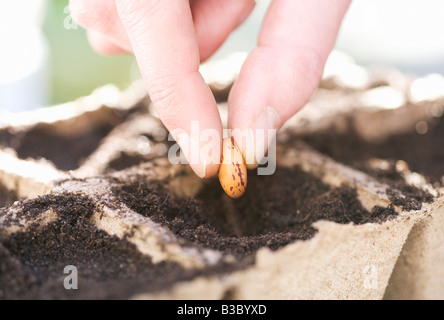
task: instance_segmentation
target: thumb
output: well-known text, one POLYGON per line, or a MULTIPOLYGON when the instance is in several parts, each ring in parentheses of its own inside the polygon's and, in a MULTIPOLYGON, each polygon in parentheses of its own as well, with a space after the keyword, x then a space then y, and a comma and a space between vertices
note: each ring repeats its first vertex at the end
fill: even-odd
POLYGON ((334 44, 339 27, 350 1, 346 0, 315 0, 311 1, 297 0, 272 1, 259 34, 258 47, 251 52, 243 66, 239 76, 231 91, 229 99, 229 128, 233 130, 233 137, 241 148, 249 168, 254 168, 263 158, 274 133, 308 101, 318 86, 326 60, 334 44))

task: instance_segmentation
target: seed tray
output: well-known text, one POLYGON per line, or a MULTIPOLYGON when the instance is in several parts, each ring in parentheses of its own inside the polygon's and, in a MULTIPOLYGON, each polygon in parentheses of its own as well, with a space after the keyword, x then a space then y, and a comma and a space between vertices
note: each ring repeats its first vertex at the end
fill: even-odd
MULTIPOLYGON (((250 170, 247 193, 239 199, 227 198, 216 178, 201 180, 185 165, 171 165, 166 156, 171 143, 167 138, 167 132, 155 114, 140 81, 123 91, 108 85, 77 101, 3 118, 0 131, 0 298, 11 299, 314 299, 431 299, 444 297, 443 184, 444 164, 442 130, 444 102, 439 95, 418 96, 417 84, 431 79, 411 79, 395 70, 367 70, 333 54, 319 89, 305 108, 278 133, 276 173, 270 176, 259 176, 250 170), (75 266, 78 271, 78 290, 67 289, 64 285, 66 266, 75 266), (350 75, 333 70, 354 70, 350 75)), ((226 100, 228 91, 236 77, 236 70, 227 70, 228 60, 207 64, 202 71, 219 102, 222 119, 226 123, 226 100)), ((238 65, 240 54, 233 58, 238 65)))

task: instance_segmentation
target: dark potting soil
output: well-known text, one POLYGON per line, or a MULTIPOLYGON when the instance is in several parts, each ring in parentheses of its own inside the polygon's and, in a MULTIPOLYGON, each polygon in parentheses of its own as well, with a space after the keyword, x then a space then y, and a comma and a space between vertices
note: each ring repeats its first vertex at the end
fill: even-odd
MULTIPOLYGON (((138 213, 149 217, 169 229, 178 236, 179 240, 189 245, 217 249, 236 258, 233 262, 227 262, 202 270, 187 270, 172 261, 153 264, 150 258, 140 253, 134 245, 126 240, 109 235, 92 224, 89 219, 95 210, 100 210, 101 205, 87 197, 76 194, 49 195, 16 203, 17 213, 3 221, 3 226, 7 227, 14 221, 31 221, 51 208, 58 213, 58 219, 43 226, 31 225, 24 231, 8 234, 0 234, 0 299, 126 299, 140 292, 153 292, 170 287, 179 281, 217 273, 225 273, 244 268, 254 261, 254 254, 261 246, 275 250, 297 240, 311 239, 317 231, 312 224, 319 220, 359 224, 370 222, 382 222, 398 215, 391 206, 386 208, 374 207, 370 212, 363 207, 357 197, 355 189, 345 186, 334 188, 324 184, 316 177, 304 172, 298 166, 291 168, 278 167, 275 174, 270 176, 258 176, 250 173, 247 192, 242 198, 233 200, 223 193, 217 178, 206 180, 201 192, 194 198, 178 198, 167 192, 167 182, 154 181, 146 182, 142 177, 121 181, 111 178, 115 199, 106 204, 110 207, 118 207, 122 202, 138 213), (66 290, 63 285, 65 277, 64 268, 72 264, 78 268, 78 290, 66 290)), ((0 216, 4 215, 8 208, 0 208, 0 216)))
POLYGON ((296 240, 304 240, 312 238, 317 231, 312 224, 319 220, 327 220, 345 224, 349 223, 360 224, 368 222, 382 222, 398 214, 391 208, 374 207, 370 212, 364 208, 357 197, 356 190, 345 185, 338 188, 333 188, 322 183, 318 178, 303 171, 298 167, 290 168, 278 167, 274 175, 266 176, 249 175, 247 191, 240 199, 232 199, 225 195, 216 177, 207 180, 201 192, 195 198, 179 199, 167 193, 161 184, 144 183, 142 178, 131 183, 122 182, 113 189, 117 198, 133 210, 165 226, 185 241, 192 242, 200 246, 212 248, 241 258, 252 254, 262 247, 267 247, 274 250, 284 246, 296 240))
POLYGON ((14 149, 17 153, 18 157, 22 159, 32 158, 37 159, 44 158, 53 162, 56 167, 61 170, 74 170, 78 168, 87 157, 95 151, 100 144, 103 138, 107 136, 115 126, 123 122, 133 115, 138 113, 142 114, 147 112, 147 102, 143 100, 130 109, 109 109, 105 106, 88 114, 82 114, 81 119, 75 120, 84 125, 82 129, 70 135, 65 135, 58 133, 58 129, 65 125, 73 125, 71 124, 62 124, 40 123, 28 130, 23 132, 16 132, 12 131, 7 128, 0 130, 0 147, 8 147, 14 149), (85 129, 85 118, 91 118, 96 119, 95 123, 85 129))
MULTIPOLYGON (((17 232, 10 235, 3 235, 0 228, 0 299, 126 299, 138 293, 154 291, 167 288, 178 281, 190 279, 202 273, 202 271, 185 269, 173 262, 162 262, 153 264, 149 257, 140 253, 135 246, 126 240, 111 236, 97 228, 88 220, 96 206, 92 200, 83 196, 67 194, 63 195, 50 195, 22 202, 22 207, 15 219, 29 219, 38 215, 49 209, 53 209, 60 215, 56 220, 43 226, 31 225, 23 232, 17 232), (71 272, 64 273, 65 266, 73 266, 77 267, 78 289, 65 289, 64 280, 71 272)), ((231 266, 217 266, 226 272, 230 271, 231 266)), ((209 268, 204 273, 211 274, 218 270, 209 268)))
POLYGON ((110 162, 108 166, 107 167, 107 172, 116 171, 122 170, 142 163, 147 161, 147 160, 143 155, 139 154, 129 154, 125 152, 121 152, 117 158, 110 162))
MULTIPOLYGON (((344 224, 380 223, 398 215, 392 206, 375 207, 368 211, 360 203, 355 189, 346 185, 336 188, 326 185, 316 177, 296 167, 290 168, 278 167, 274 175, 268 176, 250 174, 246 194, 235 201, 224 194, 217 178, 207 179, 201 192, 194 198, 178 198, 168 192, 167 182, 145 182, 143 178, 125 181, 112 181, 117 207, 121 201, 136 212, 150 218, 169 229, 187 244, 216 249, 236 257, 235 262, 202 271, 185 269, 173 262, 152 263, 150 258, 142 254, 127 240, 111 236, 95 227, 88 219, 97 208, 92 199, 77 195, 50 195, 20 202, 21 208, 14 219, 30 220, 51 208, 60 215, 56 220, 43 226, 31 225, 23 232, 3 234, 0 226, 0 299, 126 299, 139 292, 152 292, 167 288, 181 280, 188 280, 198 276, 239 269, 254 261, 254 253, 263 246, 275 250, 295 241, 311 239, 317 232, 313 223, 322 219, 344 224), (64 268, 71 264, 78 268, 79 290, 66 290, 63 286, 64 268)), ((435 124, 430 124, 427 135, 417 136, 416 132, 390 137, 380 145, 364 142, 350 129, 346 134, 338 134, 331 131, 303 137, 310 145, 343 163, 353 166, 389 183, 392 188, 387 191, 393 204, 407 210, 419 209, 423 202, 433 201, 431 195, 405 183, 395 169, 379 170, 367 166, 367 159, 377 157, 395 162, 400 159, 406 161, 412 170, 424 173, 431 181, 438 181, 444 170, 443 141, 442 133, 444 126, 441 119, 435 124), (434 147, 429 150, 427 144, 434 147)), ((47 157, 61 169, 72 169, 77 167, 81 159, 93 151, 111 128, 106 127, 76 139, 77 146, 60 153, 71 142, 61 139, 51 140, 49 131, 27 132, 25 138, 19 139, 0 132, 0 142, 18 143, 15 148, 21 157, 47 157)), ((15 200, 15 196, 0 189, 0 217, 7 210, 1 207, 15 200)), ((123 157, 113 165, 115 170, 138 164, 140 159, 123 157)), ((2 224, 7 227, 8 220, 2 224)))
POLYGON ((32 158, 36 159, 43 158, 47 159, 53 162, 56 167, 61 170, 73 170, 78 168, 83 160, 93 152, 99 145, 102 139, 112 130, 113 126, 111 124, 93 128, 88 131, 72 136, 55 135, 52 128, 45 125, 38 125, 34 128, 24 133, 13 135, 6 131, 0 132, 0 146, 9 147, 15 149, 19 158, 23 159, 32 158))
POLYGON ((427 123, 428 131, 424 134, 418 133, 414 125, 408 133, 390 135, 384 140, 380 142, 369 142, 362 139, 350 123, 347 129, 339 133, 332 130, 328 130, 300 137, 313 147, 321 152, 325 153, 340 162, 350 165, 366 172, 378 178, 388 178, 394 180, 399 180, 399 175, 396 171, 394 165, 397 160, 402 160, 406 162, 411 170, 422 174, 432 183, 440 183, 441 178, 444 174, 444 116, 430 119, 427 123), (388 160, 393 164, 389 170, 378 170, 368 166, 367 161, 373 158, 378 158, 388 160))
POLYGON ((293 138, 300 138, 314 148, 340 162, 356 168, 374 177, 390 186, 387 192, 393 204, 401 207, 407 211, 421 209, 423 202, 433 202, 433 196, 429 193, 406 183, 402 175, 396 168, 397 161, 401 160, 405 162, 411 171, 420 173, 431 183, 436 187, 441 186, 444 173, 444 117, 430 119, 427 124, 428 128, 427 133, 421 135, 413 127, 408 133, 390 135, 385 140, 378 142, 369 142, 360 138, 350 121, 347 129, 337 133, 333 130, 327 130, 304 136, 298 136, 293 138), (368 162, 372 159, 384 159, 388 165, 385 169, 372 167, 368 162))
POLYGON ((8 189, 0 183, 0 208, 3 207, 7 206, 11 204, 15 201, 18 200, 18 197, 14 191, 8 189))
MULTIPOLYGON (((153 264, 150 258, 140 253, 134 245, 126 240, 109 235, 92 224, 89 219, 95 210, 100 210, 101 205, 89 198, 78 194, 48 195, 34 199, 22 201, 13 205, 21 210, 4 220, 3 226, 8 227, 14 221, 32 221, 44 212, 51 209, 58 213, 58 219, 43 226, 31 225, 24 231, 8 234, 0 233, 0 299, 126 299, 140 292, 153 292, 170 287, 178 281, 192 279, 198 276, 229 272, 243 268, 254 261, 254 254, 261 246, 275 250, 297 240, 311 239, 317 231, 312 224, 319 220, 359 224, 370 222, 380 223, 397 215, 391 206, 386 208, 374 207, 370 212, 363 207, 357 197, 355 189, 345 186, 334 188, 324 184, 317 178, 303 171, 298 167, 288 168, 278 167, 276 174, 269 176, 258 176, 250 173, 247 192, 242 198, 233 200, 223 193, 217 178, 206 180, 206 184, 196 198, 182 199, 169 194, 165 182, 144 182, 143 177, 122 181, 110 178, 116 199, 106 204, 111 208, 123 202, 133 210, 167 227, 178 236, 180 240, 188 244, 220 250, 223 254, 232 254, 236 258, 234 262, 221 264, 202 270, 187 270, 172 261, 153 264), (72 264, 78 268, 78 290, 66 290, 63 285, 65 277, 64 268, 72 264)), ((7 208, 0 208, 0 216, 4 216, 7 208)))

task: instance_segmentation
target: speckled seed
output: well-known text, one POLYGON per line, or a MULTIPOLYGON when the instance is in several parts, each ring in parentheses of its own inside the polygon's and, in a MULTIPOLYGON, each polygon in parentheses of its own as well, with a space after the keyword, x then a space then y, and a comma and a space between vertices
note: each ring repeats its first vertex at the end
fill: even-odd
POLYGON ((247 186, 247 168, 242 154, 240 150, 237 146, 233 138, 228 137, 223 140, 222 149, 221 162, 218 175, 222 187, 226 193, 228 195, 232 198, 238 198, 244 194, 247 186))

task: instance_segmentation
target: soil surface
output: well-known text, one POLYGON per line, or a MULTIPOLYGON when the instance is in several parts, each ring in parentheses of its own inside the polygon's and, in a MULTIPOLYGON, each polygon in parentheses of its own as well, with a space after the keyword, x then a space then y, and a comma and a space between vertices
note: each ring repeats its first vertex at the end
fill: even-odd
MULTIPOLYGON (((135 246, 126 240, 111 236, 91 224, 88 219, 91 215, 96 205, 91 199, 77 195, 66 194, 57 196, 51 195, 23 202, 22 209, 16 219, 35 216, 49 209, 55 210, 59 215, 57 220, 44 226, 32 225, 24 232, 17 232, 10 235, 0 234, 0 299, 126 299, 137 293, 163 289, 181 280, 190 279, 203 272, 196 270, 187 270, 173 262, 152 263, 150 258, 140 253, 135 246), (70 265, 76 266, 78 274, 78 290, 65 290, 63 281, 71 272, 64 273, 64 268, 70 265)), ((213 268, 205 269, 206 274, 214 273, 213 268)), ((218 266, 228 273, 230 267, 218 266)))
MULTIPOLYGON (((19 232, 0 235, 0 299, 126 299, 140 292, 152 292, 170 287, 178 281, 192 279, 197 276, 228 272, 241 269, 254 262, 254 254, 261 246, 275 250, 293 241, 309 239, 317 232, 312 223, 322 219, 343 223, 381 222, 396 216, 396 212, 391 208, 374 207, 370 212, 364 209, 356 196, 356 191, 349 187, 332 188, 324 184, 318 178, 295 168, 278 168, 274 176, 250 176, 249 189, 243 197, 234 201, 223 193, 217 179, 209 179, 196 198, 178 198, 168 193, 165 182, 144 182, 143 177, 120 181, 111 178, 115 199, 106 204, 110 207, 117 206, 122 202, 135 211, 167 227, 185 243, 220 250, 223 254, 235 256, 234 262, 220 264, 203 270, 185 270, 175 262, 152 263, 150 258, 140 253, 135 246, 126 240, 111 236, 100 230, 90 222, 89 217, 104 203, 98 204, 88 197, 72 194, 50 195, 20 202, 13 205, 18 212, 4 221, 2 226, 7 227, 14 221, 31 220, 51 209, 59 214, 56 220, 43 226, 36 224, 27 227, 26 232, 19 232), (62 272, 67 265, 74 265, 78 268, 79 290, 66 290, 62 284, 67 275, 62 272)), ((0 216, 4 215, 8 208, 1 208, 0 216)))
POLYGON ((61 170, 73 170, 78 168, 83 160, 94 151, 99 145, 101 141, 112 129, 112 125, 105 125, 101 127, 92 129, 74 136, 68 136, 54 135, 52 128, 44 125, 38 126, 23 134, 15 135, 7 134, 7 131, 0 135, 0 146, 10 147, 16 150, 18 156, 22 159, 32 158, 36 159, 43 158, 47 159, 53 162, 56 167, 61 170))
POLYGON ((64 126, 74 126, 76 123, 57 123, 53 124, 49 123, 39 123, 25 131, 17 131, 6 128, 0 130, 0 147, 8 147, 14 149, 17 153, 18 157, 22 159, 32 158, 37 159, 44 158, 53 162, 56 167, 61 170, 76 170, 88 156, 95 151, 102 141, 115 126, 123 122, 136 113, 147 113, 147 107, 145 101, 141 101, 129 110, 123 110, 115 109, 111 110, 104 106, 95 113, 87 113, 82 115, 83 119, 77 119, 78 123, 85 124, 86 120, 83 118, 90 118, 90 125, 85 128, 85 125, 77 130, 73 132, 61 134, 59 129, 64 126))
POLYGON ((274 175, 260 176, 250 174, 246 193, 239 199, 229 198, 223 191, 216 177, 208 180, 196 198, 182 199, 169 195, 162 184, 147 184, 141 179, 129 183, 123 182, 113 189, 117 198, 133 210, 165 226, 186 241, 225 252, 240 257, 248 256, 264 246, 274 250, 296 240, 305 240, 314 236, 316 230, 312 225, 314 221, 327 220, 339 223, 349 223, 360 224, 368 222, 381 222, 396 215, 392 207, 385 208, 375 207, 370 212, 364 208, 357 197, 356 190, 347 186, 333 188, 321 182, 318 178, 303 171, 298 167, 290 168, 278 167, 274 175))
MULTIPOLYGON (((94 211, 100 211, 100 206, 89 197, 71 194, 49 195, 12 204, 17 213, 7 217, 0 227, 0 299, 127 299, 140 292, 153 292, 170 287, 179 281, 238 270, 254 262, 254 254, 263 247, 275 250, 295 241, 302 241, 312 238, 317 231, 313 223, 322 219, 343 224, 381 223, 398 215, 392 205, 400 206, 406 211, 420 209, 423 203, 434 201, 430 194, 406 183, 396 166, 398 160, 404 160, 412 171, 420 172, 433 183, 440 183, 444 170, 444 121, 442 117, 429 122, 427 134, 419 134, 413 129, 409 133, 391 136, 379 144, 362 141, 351 126, 346 132, 336 133, 331 130, 305 136, 292 137, 288 143, 301 138, 316 149, 343 163, 364 171, 391 186, 387 191, 392 203, 387 208, 376 206, 369 211, 364 208, 357 197, 357 191, 349 186, 332 187, 323 183, 319 178, 303 171, 298 167, 278 167, 274 175, 258 176, 250 172, 246 194, 238 199, 230 199, 223 191, 216 177, 206 180, 200 192, 194 198, 180 198, 169 192, 169 181, 148 181, 139 175, 126 180, 117 180, 109 175, 104 175, 113 185, 112 192, 115 198, 106 203, 112 209, 123 203, 135 212, 147 217, 171 230, 184 244, 215 249, 235 258, 232 262, 220 264, 204 270, 186 270, 174 262, 153 263, 149 257, 142 254, 126 239, 119 239, 100 230, 89 220, 94 211), (32 224, 23 231, 10 234, 4 231, 12 222, 32 220, 51 209, 58 214, 55 220, 43 226, 32 224), (78 268, 79 290, 67 290, 63 287, 64 267, 74 265, 78 268), (367 161, 372 158, 385 159, 390 166, 382 169, 370 166, 367 161)), ((0 145, 13 147, 20 157, 45 157, 54 162, 60 170, 76 169, 85 157, 93 152, 113 126, 105 126, 68 138, 52 136, 52 131, 38 126, 22 136, 12 135, 6 131, 0 132, 0 145)), ((141 157, 123 153, 109 166, 110 171, 119 170, 144 162, 141 157)), ((18 197, 0 185, 0 217, 5 216, 8 208, 18 197)))
POLYGON ((305 141, 316 149, 327 154, 340 162, 350 165, 366 172, 378 178, 389 178, 396 180, 399 176, 395 169, 395 164, 397 160, 402 160, 406 162, 411 171, 420 173, 426 177, 431 183, 440 184, 442 178, 444 174, 444 116, 430 119, 427 123, 427 132, 423 134, 418 133, 414 126, 410 131, 406 133, 388 136, 385 140, 377 143, 369 142, 362 140, 350 124, 346 131, 340 133, 329 130, 324 131, 302 137, 305 141), (380 170, 372 168, 368 165, 368 159, 376 158, 388 160, 393 165, 387 170, 380 170))
POLYGON ((348 128, 340 132, 330 129, 309 135, 293 137, 293 139, 301 139, 317 150, 328 155, 337 161, 351 166, 365 172, 390 186, 387 192, 393 204, 401 207, 407 211, 421 209, 423 202, 433 202, 433 196, 429 193, 406 183, 402 175, 402 169, 397 168, 400 160, 408 167, 404 169, 419 173, 424 176, 427 181, 437 187, 442 186, 444 173, 444 116, 437 118, 432 118, 427 123, 427 132, 420 134, 413 126, 408 133, 390 135, 384 140, 376 143, 363 140, 356 131, 349 120, 348 128), (373 159, 383 160, 385 164, 383 167, 376 167, 370 164, 373 159))
POLYGON ((9 190, 0 183, 0 208, 11 204, 15 201, 19 199, 18 198, 15 192, 11 190, 9 190))

